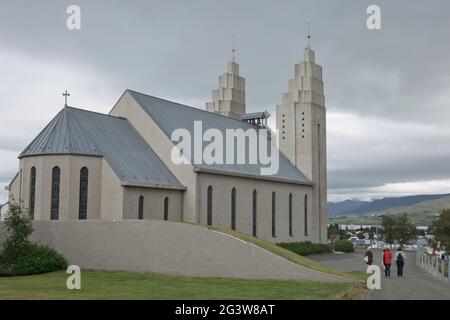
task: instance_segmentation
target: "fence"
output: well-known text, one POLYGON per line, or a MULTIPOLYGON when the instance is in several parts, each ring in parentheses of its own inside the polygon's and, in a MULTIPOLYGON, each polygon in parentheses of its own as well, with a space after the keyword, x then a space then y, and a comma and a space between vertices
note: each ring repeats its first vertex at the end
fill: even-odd
POLYGON ((444 281, 450 283, 450 279, 449 275, 450 273, 450 256, 444 256, 444 260, 441 255, 433 255, 429 254, 426 248, 422 247, 418 247, 416 251, 416 264, 425 271, 425 272, 439 280, 444 281))

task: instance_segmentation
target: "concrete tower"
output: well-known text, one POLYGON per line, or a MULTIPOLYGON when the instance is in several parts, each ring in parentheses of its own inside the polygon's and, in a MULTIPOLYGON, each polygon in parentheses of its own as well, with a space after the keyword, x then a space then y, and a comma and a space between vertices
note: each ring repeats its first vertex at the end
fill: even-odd
POLYGON ((206 103, 206 110, 212 112, 218 113, 226 116, 238 119, 246 113, 245 102, 245 79, 239 75, 239 65, 235 62, 234 49, 233 50, 233 55, 232 60, 228 62, 228 71, 219 77, 219 88, 212 91, 212 102, 206 103))
POLYGON ((296 167, 312 180, 314 184, 313 191, 311 222, 310 233, 318 232, 319 242, 327 242, 327 194, 326 149, 326 114, 322 75, 322 67, 315 63, 315 54, 309 44, 304 51, 304 60, 295 66, 295 77, 289 81, 288 92, 282 95, 282 104, 277 106, 276 111, 277 126, 280 136, 280 149, 296 167))

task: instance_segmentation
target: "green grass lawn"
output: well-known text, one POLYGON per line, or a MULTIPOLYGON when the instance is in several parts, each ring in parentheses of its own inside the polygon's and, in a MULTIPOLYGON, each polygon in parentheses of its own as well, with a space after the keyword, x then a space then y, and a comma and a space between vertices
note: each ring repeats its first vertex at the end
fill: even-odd
POLYGON ((206 278, 162 275, 146 273, 137 273, 94 271, 83 270, 81 277, 81 290, 67 290, 66 285, 66 280, 69 275, 64 272, 56 272, 40 275, 17 277, 6 277, 0 278, 0 299, 190 299, 211 300, 234 299, 352 299, 357 298, 366 291, 361 284, 349 283, 325 283, 270 280, 250 280, 223 278, 206 278))

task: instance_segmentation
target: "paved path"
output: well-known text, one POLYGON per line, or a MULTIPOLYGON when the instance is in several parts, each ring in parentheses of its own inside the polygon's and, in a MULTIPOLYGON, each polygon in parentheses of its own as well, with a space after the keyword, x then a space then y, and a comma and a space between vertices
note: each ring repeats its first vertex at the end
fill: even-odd
MULTIPOLYGON (((381 264, 382 260, 380 250, 374 250, 374 263, 380 267, 382 272, 381 286, 381 290, 373 290, 367 298, 371 300, 405 300, 414 299, 427 300, 450 299, 450 284, 437 281, 415 265, 415 253, 407 253, 407 258, 404 270, 404 277, 397 277, 397 270, 394 264, 391 268, 391 278, 385 278, 383 269, 381 264)), ((353 253, 341 254, 326 254, 307 256, 310 258, 324 265, 343 271, 365 271, 367 267, 363 260, 364 251, 359 249, 353 253)))

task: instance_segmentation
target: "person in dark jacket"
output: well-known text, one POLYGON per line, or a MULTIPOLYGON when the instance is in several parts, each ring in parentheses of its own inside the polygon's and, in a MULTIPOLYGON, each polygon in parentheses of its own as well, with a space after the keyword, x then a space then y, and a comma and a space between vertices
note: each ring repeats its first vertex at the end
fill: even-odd
POLYGON ((396 263, 397 269, 397 275, 400 277, 404 276, 403 275, 403 271, 406 260, 406 256, 404 252, 402 250, 400 246, 397 250, 396 254, 395 252, 395 257, 394 259, 396 263))
POLYGON ((365 253, 365 257, 364 259, 366 262, 366 264, 371 265, 373 262, 373 254, 370 248, 369 247, 365 253))

